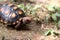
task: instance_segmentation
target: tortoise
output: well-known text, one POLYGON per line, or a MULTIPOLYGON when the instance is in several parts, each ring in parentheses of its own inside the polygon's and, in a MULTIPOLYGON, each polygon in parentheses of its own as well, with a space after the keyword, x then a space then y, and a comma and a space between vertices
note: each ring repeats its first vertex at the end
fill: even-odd
POLYGON ((4 23, 2 24, 11 25, 15 25, 15 27, 16 29, 19 25, 25 23, 23 24, 27 24, 31 22, 31 18, 26 16, 22 9, 13 4, 9 3, 7 4, 1 4, 0 7, 0 22, 4 23))

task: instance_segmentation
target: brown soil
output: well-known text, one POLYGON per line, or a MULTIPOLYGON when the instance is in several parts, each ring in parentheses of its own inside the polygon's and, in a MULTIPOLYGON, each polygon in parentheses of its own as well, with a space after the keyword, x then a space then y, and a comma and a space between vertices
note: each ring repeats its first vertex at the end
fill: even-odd
MULTIPOLYGON (((57 30, 57 28, 55 27, 56 25, 54 23, 49 23, 50 24, 42 23, 42 24, 36 24, 33 20, 30 24, 27 25, 27 26, 20 26, 19 30, 13 29, 10 27, 7 28, 6 26, 3 25, 2 23, 0 23, 0 40, 60 40, 60 35, 57 36, 52 36, 51 34, 50 36, 45 36, 44 34, 48 29, 55 30, 56 32, 60 33, 59 31, 60 31, 60 30, 57 30)), ((36 5, 35 4, 39 4, 42 3, 42 4, 50 4, 50 5, 54 5, 54 3, 56 2, 56 5, 59 6, 59 0, 52 0, 50 1, 50 0, 46 0, 44 1, 44 0, 35 0, 35 1, 29 0, 32 1, 32 4, 36 5), (52 2, 51 1, 52 1, 52 2), (51 2, 51 3, 50 2, 51 2)), ((25 5, 25 2, 27 3, 26 1, 21 1, 24 2, 25 5)), ((31 3, 31 2, 28 2, 31 3)))

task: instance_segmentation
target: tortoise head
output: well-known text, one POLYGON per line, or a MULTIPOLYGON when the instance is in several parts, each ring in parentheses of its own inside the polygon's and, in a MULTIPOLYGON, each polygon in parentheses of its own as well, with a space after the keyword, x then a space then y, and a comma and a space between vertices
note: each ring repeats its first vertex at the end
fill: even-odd
POLYGON ((23 17, 22 23, 23 22, 25 24, 29 24, 31 22, 31 18, 29 17, 23 17))

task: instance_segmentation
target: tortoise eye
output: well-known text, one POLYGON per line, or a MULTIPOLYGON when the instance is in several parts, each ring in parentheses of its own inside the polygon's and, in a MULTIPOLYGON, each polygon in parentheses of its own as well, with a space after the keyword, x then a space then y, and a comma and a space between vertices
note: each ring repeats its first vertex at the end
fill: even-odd
POLYGON ((13 13, 11 14, 11 18, 13 18, 17 16, 15 15, 17 14, 13 13))

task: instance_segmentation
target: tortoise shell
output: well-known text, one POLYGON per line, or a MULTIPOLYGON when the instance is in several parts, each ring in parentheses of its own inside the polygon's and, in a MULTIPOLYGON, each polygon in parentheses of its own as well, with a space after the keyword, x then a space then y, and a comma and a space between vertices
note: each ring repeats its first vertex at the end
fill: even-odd
POLYGON ((6 4, 0 5, 0 21, 3 23, 11 24, 15 24, 21 21, 22 18, 25 17, 25 14, 22 9, 19 8, 15 5, 8 3, 10 4, 6 4))

